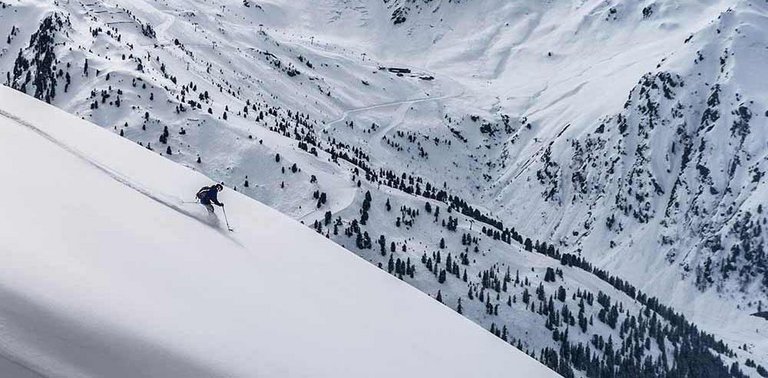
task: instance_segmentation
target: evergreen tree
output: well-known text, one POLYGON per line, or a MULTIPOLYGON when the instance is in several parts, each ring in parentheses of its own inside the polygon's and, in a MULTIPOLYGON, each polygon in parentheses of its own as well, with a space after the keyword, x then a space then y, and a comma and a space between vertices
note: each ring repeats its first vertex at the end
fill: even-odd
POLYGON ((547 267, 544 279, 545 282, 555 282, 555 274, 554 270, 550 267, 547 267))

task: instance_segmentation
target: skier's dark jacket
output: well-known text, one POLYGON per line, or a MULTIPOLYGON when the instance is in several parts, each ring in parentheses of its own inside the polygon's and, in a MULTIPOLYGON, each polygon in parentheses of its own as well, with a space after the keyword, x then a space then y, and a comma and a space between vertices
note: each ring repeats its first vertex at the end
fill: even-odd
POLYGON ((217 197, 218 193, 218 189, 217 191, 215 184, 214 186, 202 188, 197 194, 198 199, 199 199, 201 204, 205 205, 209 205, 212 203, 218 206, 223 206, 223 204, 219 202, 217 197))

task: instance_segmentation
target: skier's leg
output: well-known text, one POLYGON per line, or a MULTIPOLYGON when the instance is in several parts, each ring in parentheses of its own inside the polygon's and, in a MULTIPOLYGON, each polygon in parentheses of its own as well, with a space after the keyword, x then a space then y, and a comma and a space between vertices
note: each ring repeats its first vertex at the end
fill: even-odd
POLYGON ((210 225, 218 227, 220 222, 218 217, 215 213, 214 211, 214 207, 212 204, 208 203, 209 204, 203 204, 206 208, 208 211, 207 217, 207 221, 210 225))

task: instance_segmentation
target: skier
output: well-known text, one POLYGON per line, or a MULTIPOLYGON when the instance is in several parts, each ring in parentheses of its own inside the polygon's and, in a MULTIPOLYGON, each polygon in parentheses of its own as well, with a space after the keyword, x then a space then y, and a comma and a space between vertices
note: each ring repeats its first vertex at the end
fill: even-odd
POLYGON ((225 205, 219 201, 217 197, 218 193, 223 190, 223 185, 219 183, 212 186, 208 186, 201 188, 198 192, 196 196, 201 204, 206 207, 206 208, 210 214, 214 214, 214 209, 213 204, 223 207, 225 205))

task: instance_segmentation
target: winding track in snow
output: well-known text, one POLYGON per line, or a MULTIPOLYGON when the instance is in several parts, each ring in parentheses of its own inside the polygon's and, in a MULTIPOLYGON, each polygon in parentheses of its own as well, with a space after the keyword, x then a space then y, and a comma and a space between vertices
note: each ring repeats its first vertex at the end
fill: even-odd
POLYGON ((405 119, 409 109, 413 103, 406 102, 400 105, 394 113, 392 118, 388 125, 375 134, 370 143, 371 155, 376 156, 380 156, 387 153, 387 151, 382 145, 383 139, 388 133, 399 125, 402 124, 405 119))
POLYGON ((322 131, 327 132, 332 127, 348 118, 352 114, 398 105, 409 104, 409 105, 423 102, 444 100, 459 97, 464 94, 464 90, 462 90, 458 93, 436 97, 425 97, 389 102, 347 110, 343 112, 341 117, 326 124, 322 131))

